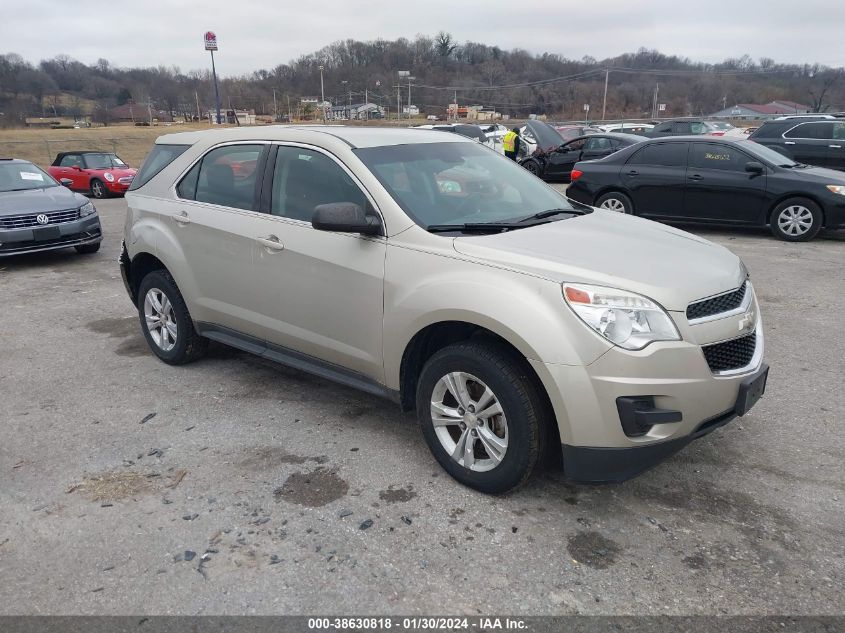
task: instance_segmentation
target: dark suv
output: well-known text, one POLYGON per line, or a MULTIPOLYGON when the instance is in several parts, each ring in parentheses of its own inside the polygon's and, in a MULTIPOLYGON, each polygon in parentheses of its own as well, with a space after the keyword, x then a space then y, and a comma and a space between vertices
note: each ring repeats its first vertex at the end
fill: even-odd
POLYGON ((644 135, 650 137, 661 137, 685 135, 695 135, 708 134, 721 135, 725 132, 718 123, 699 120, 677 120, 675 121, 666 121, 657 125, 653 128, 644 132, 644 135))
POLYGON ((772 148, 798 162, 845 171, 845 118, 837 118, 825 116, 814 120, 809 118, 784 118, 764 122, 757 130, 750 135, 749 139, 772 148))

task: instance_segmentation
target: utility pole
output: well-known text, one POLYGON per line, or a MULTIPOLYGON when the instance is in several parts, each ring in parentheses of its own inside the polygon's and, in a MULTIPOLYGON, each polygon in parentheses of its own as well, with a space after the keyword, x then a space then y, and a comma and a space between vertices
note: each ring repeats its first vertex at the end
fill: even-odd
POLYGON ((408 111, 409 109, 408 115, 409 121, 411 118, 411 81, 416 77, 408 76, 408 111))
POLYGON ((290 103, 290 99, 289 95, 287 95, 287 99, 288 113, 289 117, 288 122, 289 124, 292 123, 292 116, 290 103))
POLYGON ((323 64, 319 65, 320 76, 321 90, 321 108, 323 115, 323 122, 326 123, 325 98, 324 94, 324 90, 323 73, 324 67, 323 64))
POLYGON ((657 108, 659 89, 659 82, 655 85, 655 90, 653 100, 652 119, 655 119, 657 116, 657 108))
POLYGON ((201 118, 201 114, 198 97, 198 93, 199 92, 195 91, 195 95, 197 110, 197 115, 199 121, 201 118))
POLYGON ((606 113, 607 97, 608 87, 609 73, 609 69, 606 69, 606 74, 604 88, 604 92, 602 114, 602 121, 606 120, 606 113))
POLYGON ((220 101, 218 83, 214 58, 214 53, 218 48, 216 33, 209 31, 204 34, 205 50, 210 51, 212 66, 212 73, 215 93, 216 115, 216 120, 218 125, 221 124, 220 101))
POLYGON ((409 116, 410 118, 410 72, 406 70, 399 70, 398 73, 399 80, 397 82, 397 122, 401 116, 401 105, 400 107, 401 99, 401 78, 408 78, 409 84, 409 101, 408 99, 409 116))
POLYGON ((277 103, 276 96, 276 91, 274 88, 273 93, 274 114, 274 123, 278 117, 277 103))

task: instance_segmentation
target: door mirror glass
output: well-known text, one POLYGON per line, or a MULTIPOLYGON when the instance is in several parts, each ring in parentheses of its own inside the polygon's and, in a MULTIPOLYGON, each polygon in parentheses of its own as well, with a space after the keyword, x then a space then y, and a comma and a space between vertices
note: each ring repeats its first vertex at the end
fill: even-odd
POLYGON ((73 183, 74 182, 70 179, 66 178, 61 178, 60 181, 61 185, 65 186, 66 187, 70 187, 73 183))
POLYGON ((357 233, 369 235, 381 235, 381 224, 377 215, 368 215, 360 205, 352 202, 338 202, 318 205, 314 209, 312 220, 312 225, 315 229, 324 231, 357 233))
POLYGON ((751 173, 760 174, 764 173, 765 169, 763 164, 759 162, 755 161, 748 161, 745 166, 745 171, 751 173))

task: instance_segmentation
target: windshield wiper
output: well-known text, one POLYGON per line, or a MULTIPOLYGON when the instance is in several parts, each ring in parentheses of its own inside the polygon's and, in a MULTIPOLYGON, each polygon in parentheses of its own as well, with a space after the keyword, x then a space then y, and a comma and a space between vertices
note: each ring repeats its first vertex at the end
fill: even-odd
POLYGON ((517 222, 500 222, 478 223, 450 224, 441 224, 429 225, 426 230, 433 233, 440 232, 457 232, 494 233, 525 228, 548 222, 541 222, 527 223, 521 220, 517 222))
POLYGON ((584 215, 590 211, 572 208, 555 208, 540 212, 519 220, 519 222, 525 222, 537 219, 542 219, 561 214, 584 215))

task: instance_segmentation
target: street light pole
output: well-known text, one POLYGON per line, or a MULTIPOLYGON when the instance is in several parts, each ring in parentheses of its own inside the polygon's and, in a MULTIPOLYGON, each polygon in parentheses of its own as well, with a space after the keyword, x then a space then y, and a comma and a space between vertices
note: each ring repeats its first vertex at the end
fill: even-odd
POLYGON ((607 97, 608 87, 609 73, 609 69, 606 69, 606 75, 605 79, 604 92, 602 114, 602 121, 606 120, 606 113, 607 97))
POLYGON ((324 124, 326 121, 325 100, 324 91, 324 87, 323 74, 324 66, 319 64, 320 77, 321 87, 321 110, 323 114, 323 118, 324 124))

